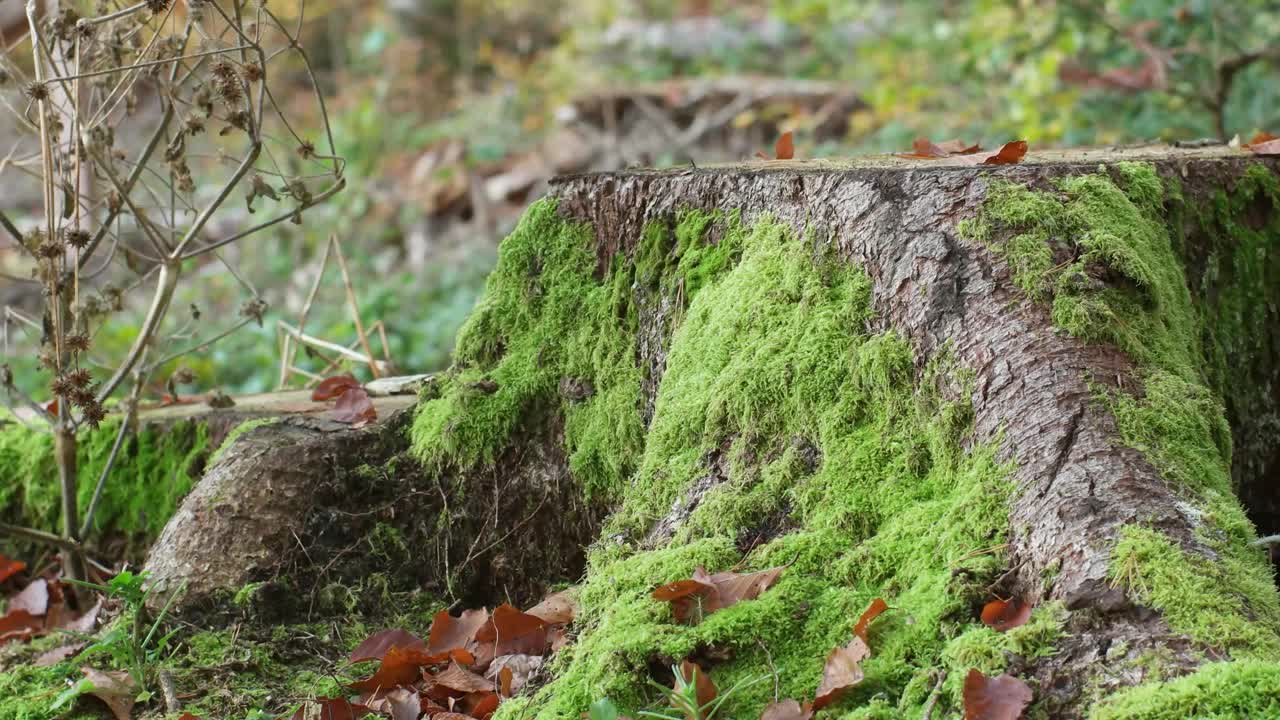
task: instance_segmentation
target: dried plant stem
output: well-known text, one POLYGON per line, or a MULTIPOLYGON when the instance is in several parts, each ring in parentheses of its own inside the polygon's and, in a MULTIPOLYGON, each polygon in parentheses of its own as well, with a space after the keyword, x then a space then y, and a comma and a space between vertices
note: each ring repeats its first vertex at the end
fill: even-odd
POLYGON ((359 307, 351 281, 347 265, 339 242, 336 235, 330 235, 330 242, 334 247, 336 257, 344 285, 347 300, 357 332, 357 336, 362 348, 369 359, 369 367, 374 379, 381 377, 376 360, 362 322, 359 307))

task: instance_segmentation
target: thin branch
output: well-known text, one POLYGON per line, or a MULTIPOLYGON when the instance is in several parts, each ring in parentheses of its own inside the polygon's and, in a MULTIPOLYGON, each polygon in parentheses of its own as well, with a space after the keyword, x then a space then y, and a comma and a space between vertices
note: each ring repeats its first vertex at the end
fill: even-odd
POLYGON ((82 539, 87 536, 92 528, 94 516, 99 505, 104 488, 117 459, 136 414, 138 396, 144 383, 135 383, 135 390, 127 405, 127 409, 110 452, 101 472, 89 505, 86 510, 77 539, 82 539))
POLYGON ((81 545, 74 541, 55 534, 35 529, 0 522, 0 533, 22 538, 44 544, 54 546, 67 551, 75 552, 81 550, 81 545))
POLYGON ((222 239, 200 247, 181 256, 181 260, 187 260, 212 251, 295 217, 300 212, 320 204, 344 189, 346 183, 345 179, 341 179, 321 194, 314 197, 311 202, 299 205, 295 210, 222 239))

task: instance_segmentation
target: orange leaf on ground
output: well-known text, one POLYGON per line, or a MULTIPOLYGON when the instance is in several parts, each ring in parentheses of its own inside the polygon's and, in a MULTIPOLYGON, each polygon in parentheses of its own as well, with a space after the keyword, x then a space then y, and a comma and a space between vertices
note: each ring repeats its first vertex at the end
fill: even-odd
POLYGON ((759 720, 810 720, 815 713, 808 703, 803 705, 797 701, 789 699, 767 705, 759 720))
POLYGON ((475 638, 485 651, 492 649, 494 656, 517 654, 539 655, 545 652, 547 644, 547 623, 539 617, 520 611, 507 603, 494 610, 492 617, 476 631, 475 638))
POLYGON ((952 155, 968 155, 976 153, 981 150, 980 144, 974 144, 970 145, 958 139, 953 139, 936 144, 936 147, 952 155))
POLYGON ((461 699, 457 704, 455 708, 463 711, 466 715, 476 718, 486 718, 496 711, 503 699, 493 691, 471 693, 461 699))
POLYGON ((965 679, 963 693, 965 720, 1018 720, 1026 707, 1033 699, 1032 689, 1021 680, 1006 674, 993 678, 989 678, 976 669, 971 669, 965 679))
POLYGON ((786 160, 793 159, 794 153, 793 132, 787 131, 780 136, 775 145, 775 158, 779 160, 786 160))
POLYGON ((434 616, 428 639, 428 652, 433 655, 446 654, 454 650, 463 650, 475 637, 476 633, 488 620, 488 611, 482 608, 464 611, 457 619, 451 616, 447 610, 442 610, 434 616))
POLYGON ((377 412, 367 392, 362 387, 348 388, 338 399, 331 417, 338 422, 348 423, 358 427, 371 423, 377 418, 377 412))
POLYGON ((699 708, 705 707, 716 699, 718 691, 712 680, 700 666, 685 659, 681 663, 680 670, 685 682, 693 684, 695 688, 696 701, 699 708))
POLYGON ((388 692, 375 694, 372 698, 363 700, 363 704, 372 712, 388 716, 393 720, 417 720, 421 714, 421 700, 419 694, 416 690, 408 688, 398 688, 388 692))
POLYGON ((361 382, 349 375, 343 375, 326 378, 312 392, 312 401, 325 401, 339 398, 349 389, 362 387, 361 382))
POLYGON ((390 629, 373 634, 365 639, 350 655, 349 662, 356 663, 381 659, 394 647, 426 653, 427 649, 426 643, 416 636, 406 631, 398 629, 390 629))
POLYGON ((305 720, 309 717, 317 717, 323 720, 355 720, 369 714, 371 710, 366 706, 352 703, 344 698, 329 698, 313 700, 303 704, 292 716, 292 720, 305 720), (308 715, 308 706, 318 706, 319 712, 315 715, 308 715))
POLYGON ((1248 147, 1255 145, 1260 145, 1275 140, 1280 139, 1280 136, 1277 136, 1265 131, 1260 131, 1251 138, 1245 146, 1248 147))
POLYGON ((859 663, 870 656, 870 649, 860 637, 855 637, 848 646, 834 648, 829 655, 824 668, 823 677, 815 696, 812 709, 819 710, 838 700, 845 690, 860 683, 864 675, 859 663))
POLYGON ((0 554, 0 583, 4 582, 25 569, 27 565, 23 562, 18 560, 11 560, 0 554))
POLYGON ((42 617, 34 615, 21 608, 7 613, 0 620, 0 643, 7 641, 29 639, 42 630, 44 626, 44 621, 42 617))
POLYGON ((854 627, 853 632, 856 636, 862 639, 864 643, 868 642, 867 633, 870 624, 882 613, 890 608, 882 598, 875 598, 868 607, 862 614, 854 627))
POLYGON ((1000 632, 1004 632, 1025 624, 1030 619, 1032 612, 1032 605, 1015 597, 1007 601, 998 599, 990 601, 982 608, 981 619, 984 624, 1000 632))
POLYGON ((352 688, 366 692, 373 692, 379 690, 389 690, 393 688, 411 685, 421 677, 421 666, 428 663, 430 659, 424 653, 392 646, 383 658, 378 670, 368 679, 351 684, 352 688))
POLYGON ((969 145, 958 139, 949 140, 936 144, 926 138, 917 138, 913 143, 913 151, 909 153, 895 153, 899 157, 914 159, 931 159, 944 158, 953 155, 969 155, 979 152, 981 148, 978 144, 969 145))
POLYGON ((131 714, 138 688, 130 675, 124 671, 103 672, 85 666, 82 671, 87 681, 92 684, 92 689, 86 693, 104 702, 118 720, 130 720, 131 714))

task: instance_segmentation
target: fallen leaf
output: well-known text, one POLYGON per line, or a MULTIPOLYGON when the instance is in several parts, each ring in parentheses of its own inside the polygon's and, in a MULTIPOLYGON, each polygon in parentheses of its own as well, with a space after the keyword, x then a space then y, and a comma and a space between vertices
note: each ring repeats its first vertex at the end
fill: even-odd
POLYGON ((961 160, 966 164, 977 165, 994 165, 1015 164, 1021 162, 1028 150, 1027 141, 1019 140, 1004 144, 999 150, 989 153, 981 153, 964 156, 961 160))
POLYGON ((495 657, 484 675, 498 684, 501 694, 509 696, 519 691, 544 664, 544 657, 535 655, 517 654, 495 657), (510 674, 510 680, 504 680, 504 675, 510 674))
MULTIPOLYGON (((699 709, 704 708, 716 699, 718 690, 704 669, 698 665, 687 660, 683 660, 680 666, 681 674, 686 683, 694 684, 696 700, 699 709)), ((689 720, 700 720, 696 717, 689 720)))
POLYGON ((7 613, 0 620, 0 642, 29 639, 44 628, 44 621, 42 617, 34 615, 21 608, 7 613))
POLYGON ((362 387, 348 388, 338 399, 331 417, 336 421, 351 424, 357 428, 372 422, 377 419, 377 412, 368 394, 362 387))
POLYGON ((793 133, 790 130, 781 135, 775 144, 775 158, 779 160, 786 160, 793 159, 794 155, 793 133))
POLYGON ((465 694, 481 692, 491 692, 495 689, 493 682, 452 662, 445 670, 431 677, 431 687, 428 691, 431 697, 438 699, 445 697, 460 697, 465 694))
POLYGON ((521 611, 508 604, 504 604, 493 611, 492 617, 476 631, 475 638, 478 643, 487 644, 492 643, 493 656, 516 654, 540 655, 545 651, 547 644, 547 623, 538 617, 521 611))
POLYGON ((393 688, 411 685, 421 677, 421 667, 431 660, 423 653, 393 646, 383 658, 378 670, 368 679, 350 684, 353 689, 368 692, 372 692, 382 689, 388 690, 393 688))
POLYGON ((838 700, 845 690, 860 683, 864 675, 859 663, 870 656, 870 649, 861 637, 856 637, 846 646, 833 649, 826 660, 822 680, 815 695, 813 710, 819 710, 838 700))
POLYGON ((137 692, 137 687, 130 675, 124 671, 103 672, 85 666, 82 671, 92 688, 85 688, 85 693, 103 701, 118 720, 129 720, 137 692))
POLYGON ((21 592, 10 600, 7 609, 9 613, 17 610, 24 610, 33 615, 44 616, 48 611, 50 594, 48 583, 44 578, 37 578, 21 592))
POLYGON ((926 138, 917 138, 913 143, 913 153, 895 153, 899 157, 914 159, 929 159, 944 158, 953 155, 970 155, 978 152, 982 148, 977 144, 969 145, 958 139, 951 140, 936 144, 926 138))
POLYGON ((383 693, 379 693, 373 698, 362 702, 372 712, 389 716, 393 720, 418 720, 421 713, 421 701, 418 691, 410 688, 399 688, 383 693))
POLYGON ((18 573, 26 569, 26 565, 23 561, 7 559, 4 555, 0 555, 0 583, 3 583, 18 573))
POLYGON ((390 629, 373 634, 365 639, 350 655, 349 662, 358 663, 373 660, 381 660, 393 647, 427 653, 427 645, 418 637, 406 631, 398 629, 390 629))
POLYGON ((1260 131, 1251 138, 1246 145, 1247 146, 1260 145, 1275 140, 1280 139, 1280 136, 1277 136, 1265 131, 1260 131))
POLYGON ((1018 720, 1026 706, 1033 700, 1033 694, 1031 688, 1021 680, 1006 674, 993 678, 989 678, 976 669, 971 669, 966 677, 963 688, 964 716, 965 720, 1018 720))
POLYGON ((193 715, 192 713, 186 712, 181 715, 177 720, 202 720, 197 716, 193 715))
POLYGON ((328 698, 313 700, 303 704, 292 716, 292 720, 307 720, 310 716, 321 720, 355 720, 369 714, 371 710, 365 705, 355 704, 344 698, 328 698), (318 714, 309 715, 307 711, 310 706, 318 707, 318 714))
POLYGON ((657 588, 652 594, 653 599, 670 602, 677 621, 684 622, 695 615, 694 610, 700 609, 702 617, 718 610, 728 608, 742 601, 754 599, 777 582, 784 567, 777 567, 753 573, 741 574, 729 571, 708 575, 703 567, 698 566, 691 579, 674 582, 657 588))
POLYGON ((1280 139, 1274 139, 1268 141, 1256 144, 1252 144, 1246 147, 1252 152, 1259 155, 1276 155, 1280 154, 1280 139))
POLYGON ((312 401, 325 401, 339 398, 349 389, 362 387, 360 382, 349 374, 326 378, 314 388, 312 395, 312 401))
POLYGON ((528 614, 540 618, 549 625, 568 624, 574 620, 578 609, 573 597, 573 590, 569 589, 548 596, 535 606, 525 611, 528 614))
POLYGON ((981 619, 984 624, 1000 632, 1004 632, 1025 624, 1030 619, 1032 612, 1032 605, 1015 597, 1007 601, 998 599, 993 600, 984 606, 981 613, 981 619))
POLYGON ((49 667, 57 664, 78 653, 87 646, 88 642, 80 642, 66 645, 64 645, 47 651, 36 658, 34 665, 38 667, 49 667))
POLYGON ((474 638, 480 627, 486 624, 489 615, 486 609, 465 610, 458 619, 451 616, 447 610, 442 610, 434 616, 428 638, 428 652, 432 655, 448 654, 451 650, 464 650, 474 638))
POLYGON ((502 700, 498 693, 491 691, 471 693, 464 697, 455 705, 455 709, 462 710, 467 716, 475 718, 486 718, 496 711, 502 700))
POLYGON ((882 613, 889 608, 886 602, 881 598, 875 598, 868 607, 862 614, 854 627, 853 632, 856 636, 862 639, 864 643, 868 642, 867 631, 871 623, 882 613))
POLYGON ((767 705, 759 720, 809 720, 813 717, 814 711, 807 702, 803 705, 797 701, 789 699, 767 705))
POLYGON ((936 147, 952 155, 967 155, 976 153, 981 150, 980 144, 968 144, 958 139, 953 139, 936 144, 936 147))

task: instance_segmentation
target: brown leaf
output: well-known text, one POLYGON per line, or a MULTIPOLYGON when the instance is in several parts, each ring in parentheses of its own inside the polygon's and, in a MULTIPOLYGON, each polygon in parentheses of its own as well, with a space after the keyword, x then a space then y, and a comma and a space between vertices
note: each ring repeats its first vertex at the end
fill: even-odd
POLYGON ((976 669, 971 669, 965 679, 963 690, 965 720, 1018 720, 1026 706, 1033 700, 1033 694, 1031 688, 1021 680, 1006 674, 993 678, 989 678, 976 669))
POLYGON ((1280 139, 1273 139, 1264 142, 1247 146, 1249 150, 1258 155, 1280 155, 1280 139))
POLYGON ((362 387, 361 382, 349 375, 343 375, 326 378, 312 392, 312 401, 325 401, 339 398, 349 389, 362 387))
POLYGON ((695 615, 694 610, 700 609, 702 617, 718 610, 728 608, 742 601, 754 599, 777 582, 784 567, 777 567, 753 573, 741 574, 729 571, 708 575, 703 567, 698 566, 691 579, 674 582, 659 587, 651 594, 654 599, 671 603, 674 615, 679 622, 684 622, 695 615))
POLYGON ((30 639, 44 628, 44 621, 42 617, 34 615, 21 608, 7 613, 0 620, 0 644, 6 641, 30 639))
POLYGON ((525 612, 541 619, 549 625, 558 625, 569 624, 575 619, 578 608, 573 598, 573 589, 568 589, 548 596, 539 603, 525 612))
POLYGON ((504 665, 499 672, 498 677, 499 693, 504 697, 510 697, 513 691, 514 673, 510 666, 504 665))
POLYGON ((862 614, 853 629, 854 635, 862 639, 864 643, 868 642, 867 631, 871 623, 882 613, 890 608, 882 598, 875 598, 868 607, 862 614))
POLYGON ((26 565, 23 561, 7 559, 4 555, 0 555, 0 583, 3 583, 18 573, 26 569, 26 565))
POLYGON ((184 712, 177 720, 202 720, 197 716, 188 712, 184 712))
POLYGON ((353 689, 368 692, 373 692, 381 689, 387 690, 397 687, 412 685, 421 677, 421 666, 428 664, 431 660, 424 653, 392 646, 383 658, 378 670, 368 679, 350 684, 353 689))
POLYGON ((1277 136, 1265 131, 1260 131, 1251 138, 1245 145, 1247 147, 1263 144, 1275 140, 1280 139, 1280 136, 1277 136))
POLYGON ((137 692, 137 687, 130 675, 124 671, 102 672, 89 667, 83 667, 82 672, 93 688, 86 693, 103 701, 118 720, 129 720, 137 692))
POLYGON ((1019 140, 1004 144, 999 150, 989 153, 981 153, 964 156, 961 160, 966 164, 976 165, 980 164, 992 165, 1015 164, 1021 162, 1028 150, 1027 141, 1019 140))
POLYGON ((793 132, 787 131, 780 136, 775 145, 775 158, 779 160, 788 160, 793 159, 794 155, 793 132))
POLYGON ((497 684, 503 696, 509 696, 519 691, 544 664, 543 656, 516 654, 496 657, 484 675, 497 684), (503 690, 505 682, 507 688, 503 690))
POLYGON ((292 720, 305 720, 309 717, 317 717, 321 720, 356 720, 372 712, 367 706, 353 703, 344 698, 327 698, 313 700, 303 704, 292 716, 292 720), (319 715, 309 716, 307 712, 309 706, 319 706, 319 715))
POLYGON ((371 711, 388 714, 392 720, 417 720, 421 713, 421 701, 418 691, 407 688, 398 688, 387 693, 379 702, 379 706, 369 705, 371 711))
POLYGON ((952 155, 970 155, 978 152, 981 148, 979 144, 968 145, 959 139, 955 139, 936 144, 925 138, 917 138, 913 143, 913 153, 897 153, 896 156, 912 159, 932 159, 948 157, 952 155))
POLYGON ((493 611, 492 617, 476 631, 475 638, 478 643, 491 644, 493 656, 516 654, 540 655, 545 652, 547 645, 547 623, 538 617, 521 611, 508 604, 504 604, 493 611))
POLYGON ((954 139, 937 143, 936 147, 950 155, 968 155, 976 153, 981 150, 980 144, 974 144, 970 145, 958 139, 954 139))
POLYGON ((79 652, 87 646, 88 642, 80 642, 66 645, 64 645, 47 651, 36 658, 34 665, 38 667, 49 667, 57 664, 79 652))
POLYGON ((473 639, 478 629, 488 622, 488 611, 482 608, 464 611, 458 619, 451 616, 447 610, 442 610, 434 616, 428 639, 428 652, 433 655, 446 654, 454 650, 464 650, 473 639))
POLYGON ((348 388, 338 399, 331 417, 337 422, 350 423, 356 428, 372 422, 377 419, 377 412, 367 392, 362 387, 348 388))
POLYGON ((855 637, 847 646, 834 648, 827 658, 822 679, 815 696, 812 709, 819 710, 838 700, 845 690, 860 683, 864 675, 859 663, 870 656, 870 649, 860 637, 855 637))
POLYGON ((1007 601, 998 599, 993 600, 984 606, 981 613, 981 619, 984 624, 1000 632, 1004 632, 1025 624, 1030 619, 1032 612, 1032 605, 1016 597, 1007 601))
POLYGON ((814 712, 809 703, 802 704, 795 700, 789 699, 767 705, 759 720, 810 720, 813 716, 814 712))
POLYGON ((389 629, 374 634, 365 639, 350 655, 349 662, 356 663, 382 659, 392 647, 427 653, 427 645, 421 639, 409 632, 398 629, 389 629))
MULTIPOLYGON (((700 710, 715 700, 718 694, 718 690, 704 669, 698 665, 687 660, 683 660, 680 667, 681 674, 685 681, 694 685, 697 705, 700 710)), ((689 720, 700 720, 696 717, 689 720)))
POLYGON ((33 615, 43 616, 48 612, 50 596, 48 582, 42 578, 37 578, 20 593, 9 601, 7 608, 8 612, 12 612, 16 610, 24 610, 33 615))
POLYGON ((496 711, 502 699, 496 692, 490 691, 469 694, 461 699, 457 704, 455 708, 463 711, 467 716, 475 718, 486 718, 496 711))
POLYGON ((452 662, 445 670, 430 678, 432 684, 429 693, 432 698, 453 697, 459 697, 468 693, 485 692, 491 692, 495 689, 493 682, 452 662))

